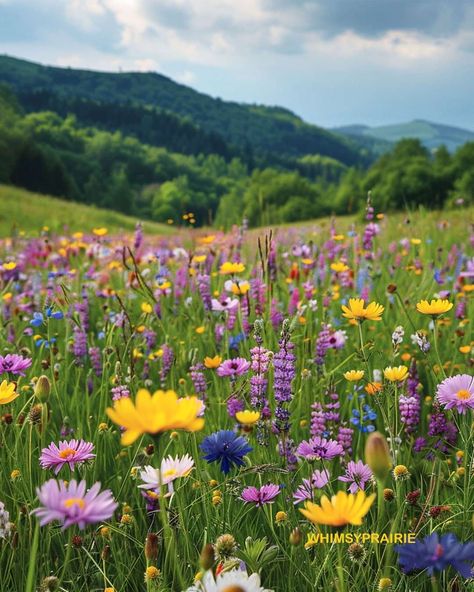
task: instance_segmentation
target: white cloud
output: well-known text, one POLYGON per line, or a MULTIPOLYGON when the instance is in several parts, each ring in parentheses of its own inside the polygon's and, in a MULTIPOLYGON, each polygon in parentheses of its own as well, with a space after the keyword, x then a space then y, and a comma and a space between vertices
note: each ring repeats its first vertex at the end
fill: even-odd
POLYGON ((175 78, 177 81, 187 85, 191 85, 195 82, 197 77, 195 73, 189 70, 186 70, 176 75, 175 78))

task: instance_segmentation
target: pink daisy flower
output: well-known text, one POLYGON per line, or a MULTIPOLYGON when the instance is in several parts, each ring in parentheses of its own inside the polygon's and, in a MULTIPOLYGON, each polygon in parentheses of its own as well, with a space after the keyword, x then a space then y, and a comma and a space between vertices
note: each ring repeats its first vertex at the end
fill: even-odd
POLYGON ((250 366, 250 362, 243 358, 238 357, 233 359, 225 360, 217 369, 217 374, 221 377, 235 377, 243 374, 247 372, 250 366))
POLYGON ((246 488, 242 491, 241 498, 244 501, 248 503, 254 503, 255 505, 260 507, 267 503, 273 503, 274 498, 279 494, 280 490, 279 486, 274 484, 268 484, 258 488, 251 486, 246 488))
POLYGON ((78 483, 74 479, 67 484, 62 480, 58 482, 54 479, 51 479, 37 489, 37 495, 42 506, 33 510, 32 514, 36 514, 39 518, 41 527, 56 520, 62 523, 62 528, 65 529, 74 524, 78 525, 80 529, 84 529, 87 524, 93 524, 107 520, 112 516, 118 505, 115 501, 110 490, 100 491, 100 483, 96 483, 87 492, 87 486, 84 480, 78 483))
POLYGON ((466 374, 462 374, 447 378, 438 385, 437 392, 437 399, 441 405, 447 409, 456 409, 458 413, 464 414, 469 409, 474 409, 474 377, 466 374))
POLYGON ((83 440, 77 440, 73 439, 69 441, 61 441, 58 446, 53 442, 47 447, 43 449, 40 458, 40 464, 43 469, 54 469, 56 476, 64 465, 68 464, 70 469, 73 470, 75 465, 92 459, 96 456, 92 452, 94 445, 83 440))

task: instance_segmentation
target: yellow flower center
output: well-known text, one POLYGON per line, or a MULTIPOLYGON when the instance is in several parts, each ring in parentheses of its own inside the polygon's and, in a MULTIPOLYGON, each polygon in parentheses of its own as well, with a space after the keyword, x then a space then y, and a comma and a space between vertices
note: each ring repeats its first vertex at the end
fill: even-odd
POLYGON ((71 498, 64 501, 64 505, 67 509, 71 508, 75 506, 79 507, 80 509, 84 509, 85 507, 85 503, 83 499, 79 498, 71 498))
POLYGON ((177 470, 173 468, 171 468, 164 472, 163 475, 165 477, 173 476, 173 475, 177 474, 177 470))
POLYGON ((456 394, 456 397, 461 400, 467 400, 470 398, 471 394, 468 390, 464 389, 460 389, 456 394))
POLYGON ((64 459, 68 458, 73 457, 77 454, 77 451, 73 449, 70 448, 66 448, 59 452, 59 454, 60 458, 64 459))
POLYGON ((245 592, 244 588, 240 587, 242 586, 234 585, 230 585, 232 586, 226 586, 223 590, 223 592, 245 592))

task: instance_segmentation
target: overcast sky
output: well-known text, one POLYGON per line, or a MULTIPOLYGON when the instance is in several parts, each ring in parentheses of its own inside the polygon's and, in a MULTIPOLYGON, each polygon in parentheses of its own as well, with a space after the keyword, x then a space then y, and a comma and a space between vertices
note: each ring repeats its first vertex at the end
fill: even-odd
POLYGON ((474 0, 0 0, 0 52, 49 64, 113 71, 124 70, 157 71, 206 93, 226 99, 288 107, 311 122, 326 126, 360 123, 375 125, 399 122, 419 118, 474 129, 474 0))

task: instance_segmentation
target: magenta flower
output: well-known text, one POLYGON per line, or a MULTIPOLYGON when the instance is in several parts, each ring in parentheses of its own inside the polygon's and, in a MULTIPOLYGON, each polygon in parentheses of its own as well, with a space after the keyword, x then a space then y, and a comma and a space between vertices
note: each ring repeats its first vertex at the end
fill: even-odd
POLYGON ((0 356, 0 374, 7 373, 16 375, 25 376, 25 370, 31 366, 32 362, 31 358, 25 358, 20 355, 14 354, 8 354, 5 356, 0 356))
POLYGON ((329 481, 330 475, 327 470, 319 471, 321 470, 315 470, 309 479, 303 479, 302 483, 293 494, 294 504, 297 504, 304 501, 313 499, 314 490, 323 488, 329 481))
POLYGON ((225 360, 217 369, 217 374, 221 377, 225 377, 229 376, 234 378, 243 374, 247 372, 250 366, 250 362, 243 358, 238 357, 233 359, 225 360))
POLYGON ((349 490, 348 488, 349 493, 353 494, 360 490, 364 490, 366 484, 372 477, 372 472, 369 466, 359 460, 358 462, 350 461, 347 466, 345 474, 337 479, 340 481, 350 483, 349 490))
POLYGON ((258 488, 251 486, 248 487, 243 490, 241 495, 241 499, 247 503, 254 503, 256 506, 261 507, 267 503, 273 503, 274 498, 279 494, 280 490, 279 486, 274 484, 268 484, 258 488))
POLYGON ((457 412, 463 414, 469 409, 474 409, 474 377, 466 374, 462 374, 447 378, 438 385, 437 392, 437 399, 441 405, 447 409, 455 408, 457 412))
POLYGON ((92 452, 94 445, 83 440, 72 440, 68 441, 61 441, 58 446, 53 442, 47 447, 43 449, 40 458, 40 464, 43 469, 54 469, 56 476, 63 466, 67 463, 72 471, 75 465, 92 459, 96 456, 92 452))
POLYGON ((296 452, 297 455, 310 461, 317 460, 331 460, 336 457, 344 454, 344 449, 336 440, 328 440, 319 436, 317 436, 307 441, 302 441, 299 445, 296 452))
POLYGON ((93 524, 107 520, 112 516, 118 505, 114 499, 110 490, 100 491, 100 483, 95 483, 90 490, 86 491, 87 486, 84 480, 78 483, 74 479, 67 484, 63 480, 59 481, 51 479, 37 489, 37 495, 42 506, 33 510, 32 514, 36 514, 40 520, 40 525, 43 526, 56 520, 62 523, 62 528, 65 529, 74 524, 78 525, 80 529, 84 529, 87 524, 93 524))
POLYGON ((222 312, 228 310, 234 310, 238 307, 239 303, 238 299, 232 299, 228 297, 225 297, 219 300, 212 298, 212 310, 218 312, 222 312))

